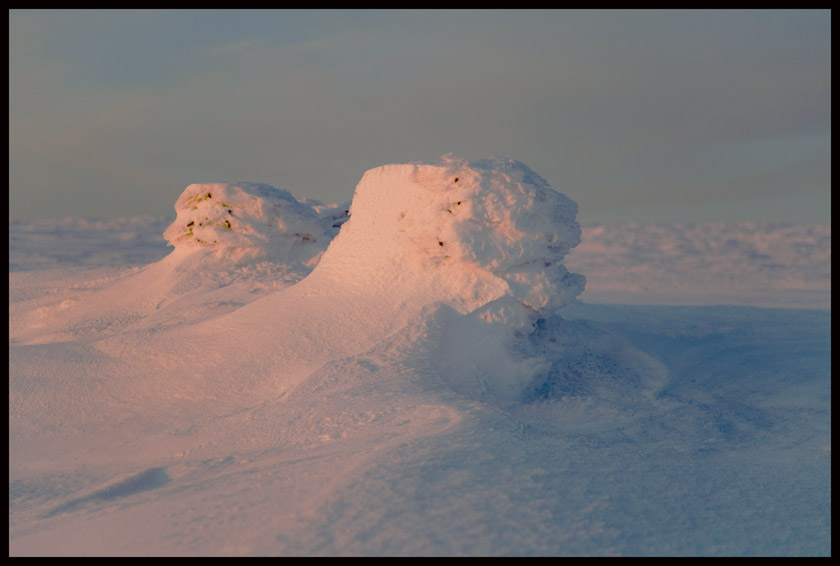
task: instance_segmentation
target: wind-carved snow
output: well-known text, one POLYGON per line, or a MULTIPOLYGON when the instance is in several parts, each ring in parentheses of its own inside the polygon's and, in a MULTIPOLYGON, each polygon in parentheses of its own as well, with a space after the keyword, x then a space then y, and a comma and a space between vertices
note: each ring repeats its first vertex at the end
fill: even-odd
POLYGON ((458 353, 448 351, 455 341, 445 340, 440 355, 449 361, 438 369, 459 392, 514 401, 545 366, 544 361, 519 356, 516 342, 533 332, 535 323, 573 300, 584 290, 584 277, 567 272, 561 260, 580 240, 580 228, 575 219, 578 207, 569 198, 551 189, 546 181, 520 162, 499 158, 471 163, 446 155, 439 162, 389 165, 366 172, 358 186, 350 208, 350 218, 304 285, 318 281, 373 298, 384 318, 392 318, 389 312, 417 313, 426 305, 449 307, 459 314, 445 324, 466 325, 458 333, 478 337, 458 353))
MULTIPOLYGON (((586 291, 578 297, 587 302, 692 305, 726 304, 792 308, 830 308, 831 270, 831 226, 762 222, 719 223, 715 222, 642 224, 627 222, 582 225, 581 243, 570 251, 563 263, 571 270, 586 276, 586 291)), ((68 269, 81 274, 85 268, 107 268, 115 272, 156 262, 171 252, 160 233, 173 224, 171 219, 141 216, 111 220, 72 218, 26 222, 10 221, 9 277, 34 284, 14 285, 14 301, 24 294, 35 297, 41 284, 51 276, 43 270, 56 270, 57 278, 66 277, 68 269)), ((295 266, 280 256, 273 259, 249 264, 247 277, 260 277, 260 273, 283 273, 282 281, 298 280, 311 271, 313 261, 295 266)), ((309 205, 318 215, 339 217, 328 226, 333 230, 345 219, 349 204, 326 206, 300 198, 299 203, 309 205)), ((225 261, 212 272, 216 281, 231 276, 235 266, 225 261)), ((317 255, 329 242, 322 240, 314 245, 298 247, 317 255)))
POLYGON ((75 288, 61 290, 61 294, 33 309, 10 315, 16 339, 24 343, 59 341, 112 334, 116 331, 155 327, 159 324, 172 324, 173 317, 193 323, 243 305, 264 294, 295 283, 310 273, 347 217, 347 205, 328 206, 316 201, 297 200, 287 191, 263 184, 247 183, 225 184, 190 184, 175 203, 176 218, 164 232, 164 236, 175 250, 161 260, 145 266, 120 271, 101 269, 101 276, 75 288))
MULTIPOLYGON (((188 343, 202 335, 197 351, 229 352, 220 366, 233 368, 251 358, 250 352, 262 346, 273 353, 266 356, 286 365, 285 387, 297 382, 298 376, 332 358, 361 352, 430 309, 451 309, 453 316, 440 315, 440 324, 459 327, 459 334, 474 337, 459 353, 451 350, 460 341, 446 338, 437 355, 439 372, 459 393, 514 402, 551 363, 542 356, 525 356, 522 343, 535 329, 535 324, 575 299, 584 290, 584 277, 568 272, 561 261, 580 240, 576 204, 520 162, 499 158, 470 163, 447 155, 437 162, 388 165, 367 171, 359 183, 348 211, 340 207, 317 210, 270 186, 243 183, 188 186, 176 203, 177 218, 164 234, 176 251, 147 270, 110 287, 110 292, 136 296, 127 286, 148 288, 155 281, 155 309, 142 323, 156 322, 198 290, 206 301, 210 275, 237 274, 248 266, 268 264, 292 270, 301 279, 284 291, 246 305, 241 295, 228 317, 193 328, 200 319, 197 309, 183 334, 188 343), (230 327, 240 329, 239 335, 259 334, 234 348, 237 338, 230 327), (327 343, 308 354, 305 345, 327 343)), ((180 342, 169 337, 148 340, 155 352, 167 351, 180 342)), ((108 351, 116 340, 109 337, 97 346, 108 351)))
POLYGON ((567 271, 561 261, 580 240, 576 204, 522 163, 502 158, 470 162, 448 155, 437 161, 382 166, 364 173, 349 208, 296 200, 289 192, 253 183, 189 185, 175 204, 177 216, 164 235, 176 249, 162 260, 119 277, 103 277, 101 282, 55 294, 47 301, 20 302, 9 316, 13 342, 24 345, 94 339, 93 348, 110 356, 142 356, 162 360, 177 378, 145 393, 156 397, 165 392, 199 398, 232 384, 256 396, 284 394, 325 362, 362 353, 418 317, 437 321, 445 335, 434 356, 440 374, 456 391, 473 397, 515 402, 547 372, 552 361, 524 344, 533 340, 537 322, 551 317, 583 291, 585 278, 567 271), (449 336, 447 328, 472 337, 461 352, 452 349, 461 342, 449 336), (194 381, 195 367, 213 368, 194 381))
POLYGON ((263 184, 247 183, 228 184, 215 183, 211 184, 194 184, 187 187, 175 204, 177 217, 164 233, 164 238, 178 249, 211 249, 217 257, 231 263, 269 259, 286 264, 300 264, 311 267, 315 264, 346 218, 346 210, 326 207, 317 202, 315 206, 296 199, 287 191, 263 184))
MULTIPOLYGON (((85 221, 34 224, 13 237, 9 265, 63 268, 10 273, 10 554, 211 555, 830 554, 830 312, 587 304, 587 292, 653 290, 697 248, 729 240, 726 264, 797 248, 818 289, 830 293, 830 226, 811 237, 797 229, 752 255, 741 251, 768 238, 760 228, 741 241, 724 230, 673 249, 669 261, 636 260, 681 240, 667 229, 580 231, 576 204, 519 161, 499 158, 470 162, 448 155, 436 161, 388 165, 365 172, 349 205, 323 205, 263 184, 191 184, 178 199, 165 237, 175 250, 147 247, 146 231, 164 227, 147 219, 102 226, 85 221), (145 248, 125 255, 127 268, 107 268, 86 250, 70 270, 61 253, 26 258, 37 239, 110 230, 94 249, 105 251, 118 226, 145 248)), ((699 272, 721 255, 708 254, 689 264, 699 272)), ((685 285, 682 300, 692 299, 698 289, 685 285)))

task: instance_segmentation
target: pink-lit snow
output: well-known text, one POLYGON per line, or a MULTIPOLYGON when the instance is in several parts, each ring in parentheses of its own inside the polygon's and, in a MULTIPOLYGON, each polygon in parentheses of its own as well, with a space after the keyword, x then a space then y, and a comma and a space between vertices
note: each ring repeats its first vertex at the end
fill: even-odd
POLYGON ((386 165, 364 173, 351 203, 326 206, 264 184, 191 184, 175 202, 176 219, 138 217, 107 221, 75 219, 10 224, 9 555, 328 555, 830 555, 830 226, 747 224, 578 225, 576 204, 521 162, 499 158, 470 162, 448 155, 435 162, 386 165))

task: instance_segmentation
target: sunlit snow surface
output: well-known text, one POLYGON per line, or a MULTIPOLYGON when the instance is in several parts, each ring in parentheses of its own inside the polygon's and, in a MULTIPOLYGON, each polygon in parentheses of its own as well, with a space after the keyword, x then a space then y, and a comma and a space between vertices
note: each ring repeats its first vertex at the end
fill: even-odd
POLYGON ((542 180, 510 162, 470 164, 451 159, 427 166, 390 166, 367 173, 351 206, 320 206, 264 185, 193 185, 183 194, 177 218, 141 217, 108 221, 72 219, 10 224, 10 555, 830 555, 830 227, 763 224, 584 225, 577 248, 572 203, 542 191, 542 180), (503 216, 503 200, 518 198, 513 210, 534 212, 503 216), (547 263, 559 269, 547 278, 531 267, 547 263), (206 219, 211 228, 200 232, 186 225, 206 219), (575 274, 586 275, 586 290, 580 295, 575 274))

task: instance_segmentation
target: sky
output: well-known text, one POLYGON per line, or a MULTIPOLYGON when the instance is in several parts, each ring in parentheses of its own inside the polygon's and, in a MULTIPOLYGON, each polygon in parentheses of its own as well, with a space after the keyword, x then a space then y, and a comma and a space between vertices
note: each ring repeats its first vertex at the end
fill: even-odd
POLYGON ((498 155, 521 160, 578 203, 580 222, 765 221, 830 224, 831 27, 829 10, 662 11, 539 10, 9 10, 9 176, 11 221, 72 216, 110 218, 147 214, 175 216, 173 205, 187 184, 209 182, 259 181, 328 203, 348 201, 364 171, 382 164, 432 160, 449 151, 469 160, 498 155))

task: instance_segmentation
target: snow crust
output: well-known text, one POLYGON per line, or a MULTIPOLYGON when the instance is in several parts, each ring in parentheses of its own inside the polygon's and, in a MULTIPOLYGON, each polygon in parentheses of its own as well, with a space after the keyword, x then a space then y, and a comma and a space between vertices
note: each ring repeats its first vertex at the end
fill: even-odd
MULTIPOLYGON (((831 226, 776 223, 632 223, 582 224, 581 243, 570 252, 564 261, 567 268, 586 277, 586 287, 579 299, 588 302, 630 304, 711 305, 747 305, 772 308, 802 308, 831 309, 831 226)), ((9 270, 19 279, 36 275, 22 272, 38 270, 78 271, 87 268, 123 269, 155 263, 172 251, 160 234, 173 222, 171 218, 139 216, 112 220, 71 218, 25 222, 11 221, 9 227, 9 270)), ((300 264, 295 269, 283 268, 287 282, 297 273, 297 280, 312 271, 310 266, 300 264)), ((313 205, 316 210, 334 209, 339 216, 350 207, 346 205, 313 205)), ((229 263, 221 263, 216 272, 217 276, 230 268, 229 263)), ((278 262, 263 262, 263 268, 272 265, 275 272, 280 271, 278 262)))
POLYGON ((653 224, 619 223, 584 226, 582 243, 567 258, 567 265, 587 275, 587 291, 582 298, 591 302, 609 302, 647 304, 688 304, 697 305, 736 304, 771 307, 830 308, 831 270, 831 225, 800 225, 766 222, 708 223, 665 223, 653 224))
MULTIPOLYGON (((440 281, 441 295, 456 303, 465 314, 503 297, 512 299, 537 315, 550 312, 572 301, 584 289, 584 277, 569 273, 560 262, 580 240, 580 227, 575 220, 577 205, 569 198, 551 189, 546 181, 520 162, 499 158, 471 163, 448 154, 436 162, 389 165, 366 172, 357 188, 350 209, 314 207, 294 198, 289 192, 263 184, 194 184, 187 187, 175 204, 176 218, 163 235, 177 250, 213 250, 215 257, 234 263, 267 259, 289 265, 315 266, 348 214, 353 217, 324 263, 324 269, 340 270, 342 279, 369 278, 371 264, 396 270, 445 272, 440 281)), ((485 315, 519 318, 518 307, 506 307, 485 315)), ((392 277, 379 271, 376 277, 392 277)))
POLYGON ((211 249, 216 257, 234 263, 267 259, 288 264, 315 265, 346 217, 346 211, 297 200, 287 191, 264 184, 248 183, 227 184, 213 183, 209 184, 193 184, 187 187, 175 204, 177 217, 164 233, 164 238, 179 250, 211 249))
POLYGON ((767 272, 765 292, 806 291, 830 295, 830 227, 591 227, 580 232, 574 203, 520 162, 499 158, 470 162, 448 155, 436 161, 388 165, 365 172, 350 205, 323 205, 266 185, 247 183, 190 185, 176 202, 176 220, 137 219, 106 223, 70 219, 10 227, 10 555, 635 555, 830 554, 830 333, 830 307, 811 311, 725 307, 595 305, 586 298, 613 291, 620 302, 671 287, 678 305, 691 304, 700 290, 742 292, 767 272), (165 227, 171 251, 145 237, 165 227), (116 256, 125 259, 122 267, 102 266, 116 256), (14 267, 54 266, 58 269, 20 271, 14 267))
POLYGON ((466 324, 465 334, 480 336, 481 350, 466 349, 449 364, 444 374, 457 390, 509 400, 518 397, 544 365, 512 353, 522 336, 533 333, 535 322, 574 300, 584 289, 585 278, 567 271, 561 261, 580 240, 580 228, 575 219, 578 207, 569 198, 551 189, 547 182, 522 163, 502 158, 469 163, 448 154, 436 162, 389 165, 366 172, 358 185, 350 209, 350 218, 313 272, 309 281, 375 296, 383 312, 388 312, 387 304, 407 315, 428 306, 449 307, 467 319, 450 324, 466 324))
POLYGON ((580 242, 580 227, 575 220, 577 205, 567 197, 551 189, 547 182, 522 163, 501 158, 469 163, 451 156, 446 156, 437 162, 387 166, 367 171, 358 185, 350 210, 351 221, 339 237, 326 265, 340 264, 342 260, 358 261, 360 250, 369 250, 388 259, 398 269, 442 271, 441 291, 465 314, 502 298, 513 299, 537 315, 550 312, 570 302, 583 291, 585 279, 581 276, 569 273, 561 262, 568 252, 580 242))

